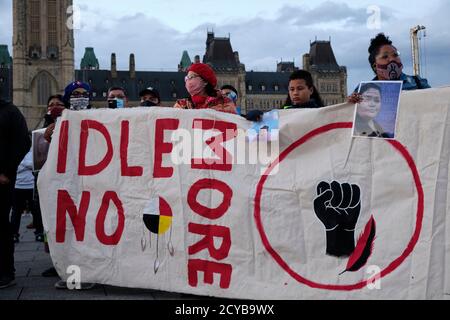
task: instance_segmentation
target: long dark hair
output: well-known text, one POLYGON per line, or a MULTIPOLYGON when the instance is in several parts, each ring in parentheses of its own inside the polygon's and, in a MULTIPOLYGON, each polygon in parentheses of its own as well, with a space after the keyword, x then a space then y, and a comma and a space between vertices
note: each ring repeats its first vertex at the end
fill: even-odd
POLYGON ((207 82, 207 84, 205 88, 206 94, 210 97, 217 97, 217 92, 216 88, 211 85, 211 84, 207 82))
MULTIPOLYGON (((293 72, 289 78, 289 83, 294 80, 303 80, 305 81, 308 88, 313 89, 313 94, 312 92, 311 99, 312 99, 316 102, 319 107, 320 108, 324 107, 324 104, 322 99, 318 91, 314 85, 313 79, 311 74, 307 71, 303 70, 298 70, 294 72, 293 72)), ((288 92, 288 96, 286 102, 285 101, 285 106, 292 106, 293 104, 289 94, 288 92)))
POLYGON ((375 90, 379 91, 380 95, 381 96, 382 96, 382 92, 381 88, 377 84, 371 83, 366 83, 361 86, 359 93, 362 94, 371 89, 375 89, 375 90))

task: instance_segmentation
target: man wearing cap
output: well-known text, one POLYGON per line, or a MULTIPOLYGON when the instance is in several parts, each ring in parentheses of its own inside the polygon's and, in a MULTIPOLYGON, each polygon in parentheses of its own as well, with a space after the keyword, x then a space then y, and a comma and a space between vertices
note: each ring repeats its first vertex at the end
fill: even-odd
POLYGON ((140 92, 139 94, 140 98, 141 101, 140 106, 145 107, 151 107, 160 106, 161 102, 160 96, 158 91, 152 87, 148 87, 140 92))
POLYGON ((91 109, 90 102, 90 93, 91 89, 89 84, 77 81, 68 85, 65 89, 65 93, 63 98, 66 106, 68 108, 75 111, 82 110, 91 109))
POLYGON ((223 112, 236 114, 236 106, 232 100, 225 96, 218 90, 216 89, 217 83, 217 78, 213 70, 209 65, 201 63, 195 63, 188 69, 188 73, 185 79, 186 84, 186 88, 190 95, 190 98, 178 100, 174 107, 174 108, 187 109, 212 109, 223 112))

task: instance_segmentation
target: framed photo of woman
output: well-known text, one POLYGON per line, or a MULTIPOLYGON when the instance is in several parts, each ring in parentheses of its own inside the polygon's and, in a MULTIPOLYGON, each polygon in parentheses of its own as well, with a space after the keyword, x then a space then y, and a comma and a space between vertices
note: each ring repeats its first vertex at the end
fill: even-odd
POLYGON ((385 139, 396 139, 396 133, 397 119, 400 102, 400 99, 403 83, 402 81, 371 81, 369 82, 361 82, 358 92, 361 95, 362 101, 356 105, 353 134, 354 137, 378 138, 385 139))

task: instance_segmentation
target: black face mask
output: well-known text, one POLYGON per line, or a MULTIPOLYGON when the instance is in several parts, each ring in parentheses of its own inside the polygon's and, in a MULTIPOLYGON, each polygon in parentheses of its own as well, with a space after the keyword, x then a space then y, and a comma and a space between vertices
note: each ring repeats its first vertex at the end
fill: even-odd
POLYGON ((157 105, 157 104, 151 101, 147 101, 149 100, 142 102, 141 105, 143 107, 156 107, 157 105))

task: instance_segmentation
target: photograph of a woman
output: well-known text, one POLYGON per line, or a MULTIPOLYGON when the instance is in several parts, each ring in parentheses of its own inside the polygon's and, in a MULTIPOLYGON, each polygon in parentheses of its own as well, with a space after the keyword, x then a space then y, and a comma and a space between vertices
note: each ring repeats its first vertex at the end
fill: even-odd
POLYGON ((355 116, 354 129, 354 136, 359 137, 395 139, 395 131, 399 102, 402 83, 394 82, 374 82, 361 83, 359 91, 362 98, 361 102, 357 104, 355 116))

